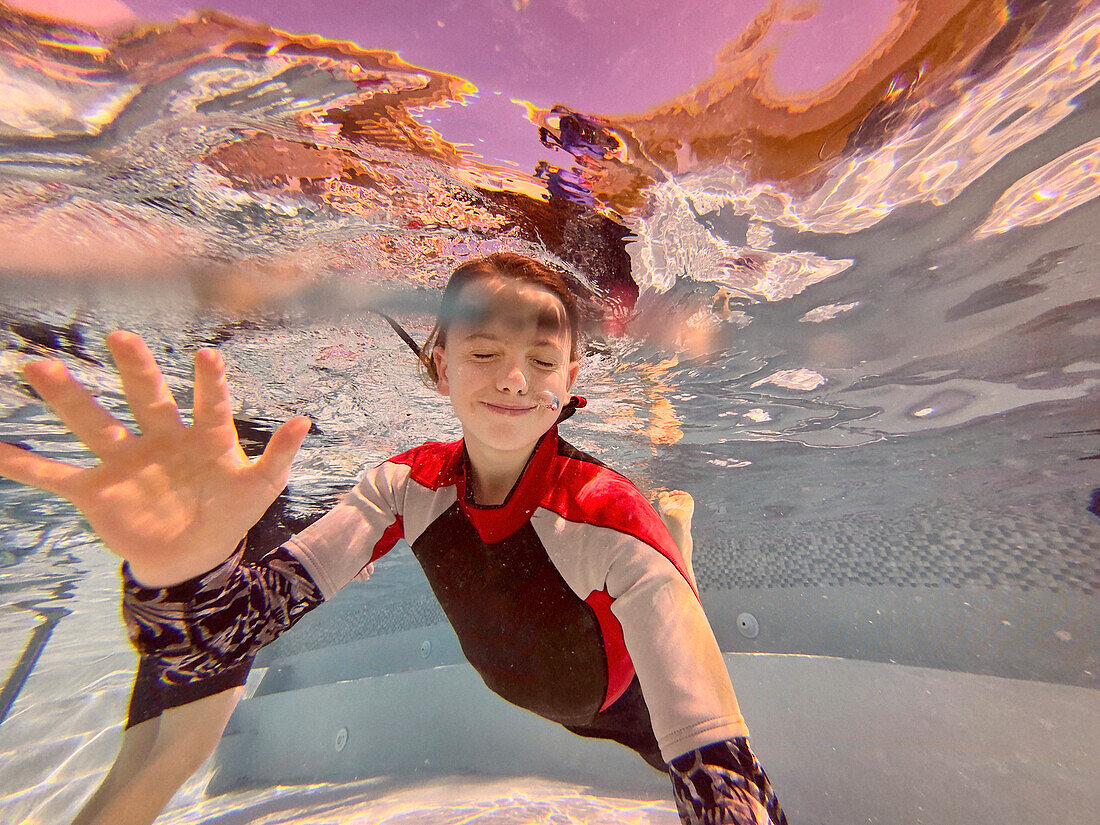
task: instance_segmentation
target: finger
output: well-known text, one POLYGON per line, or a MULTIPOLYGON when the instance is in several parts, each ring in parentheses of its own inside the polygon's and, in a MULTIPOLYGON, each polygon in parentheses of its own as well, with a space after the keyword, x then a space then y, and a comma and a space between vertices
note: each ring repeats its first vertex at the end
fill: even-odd
POLYGON ((92 394, 73 377, 62 362, 55 360, 30 362, 23 369, 24 377, 46 403, 56 412, 62 423, 94 453, 102 457, 130 436, 124 425, 101 406, 92 394))
POLYGON ((107 335, 106 342, 118 367, 128 404, 143 434, 165 434, 178 430, 183 427, 175 400, 151 351, 140 337, 127 331, 118 331, 107 335))
POLYGON ((285 485, 294 458, 301 446, 311 426, 310 419, 300 416, 291 419, 278 428, 272 436, 263 453, 254 463, 255 470, 268 478, 274 486, 281 488, 285 485))
POLYGON ((69 488, 68 482, 83 469, 39 455, 11 444, 0 442, 0 475, 21 483, 64 496, 69 488))
POLYGON ((233 426, 232 410, 232 402, 224 370, 224 361, 214 349, 205 348, 198 351, 195 356, 195 380, 193 421, 194 427, 214 429, 220 427, 233 426))

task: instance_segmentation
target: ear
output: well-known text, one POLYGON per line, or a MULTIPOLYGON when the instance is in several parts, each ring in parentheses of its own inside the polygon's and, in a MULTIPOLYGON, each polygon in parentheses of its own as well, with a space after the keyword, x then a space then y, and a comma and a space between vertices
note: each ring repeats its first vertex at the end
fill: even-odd
POLYGON ((431 356, 435 365, 437 377, 436 387, 438 392, 444 396, 449 396, 449 386, 447 360, 445 348, 439 346, 433 347, 432 356, 431 356))
POLYGON ((570 392, 579 372, 579 361, 571 361, 568 367, 567 372, 566 393, 570 392))

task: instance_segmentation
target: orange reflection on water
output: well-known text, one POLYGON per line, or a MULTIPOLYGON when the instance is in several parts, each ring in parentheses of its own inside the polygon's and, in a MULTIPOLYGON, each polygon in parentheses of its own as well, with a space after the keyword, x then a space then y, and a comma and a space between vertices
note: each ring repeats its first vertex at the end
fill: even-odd
POLYGON ((1001 28, 1007 16, 1005 0, 903 0, 883 19, 880 37, 842 70, 795 90, 773 80, 773 69, 783 53, 783 41, 801 29, 811 32, 827 19, 814 6, 775 0, 757 17, 754 23, 717 55, 718 68, 710 78, 672 100, 639 115, 620 118, 616 124, 632 133, 643 148, 645 158, 677 173, 734 161, 743 166, 750 180, 790 180, 817 168, 822 160, 845 149, 850 135, 858 135, 862 144, 876 139, 871 123, 886 125, 886 111, 910 99, 918 87, 958 71, 958 57, 972 52, 1001 28))
MULTIPOLYGON (((643 432, 654 446, 674 444, 683 438, 683 432, 678 414, 670 396, 676 390, 673 382, 668 381, 667 374, 679 364, 678 356, 674 356, 652 364, 620 364, 613 370, 612 375, 628 371, 637 377, 641 382, 648 401, 648 417, 643 432)), ((618 415, 617 420, 623 422, 623 417, 618 415)), ((632 421, 634 416, 628 416, 632 421)))

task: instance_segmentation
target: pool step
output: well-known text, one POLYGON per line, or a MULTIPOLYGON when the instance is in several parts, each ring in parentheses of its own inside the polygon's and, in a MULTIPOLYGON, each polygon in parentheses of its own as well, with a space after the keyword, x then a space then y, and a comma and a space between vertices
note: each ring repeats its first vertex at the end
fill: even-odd
MULTIPOLYGON (((833 823, 965 822, 972 825, 1036 822, 1098 822, 1100 812, 1100 692, 1093 689, 924 668, 816 656, 742 653, 724 656, 757 751, 792 822, 833 823)), ((282 677, 284 690, 256 695, 240 704, 218 754, 211 792, 251 786, 350 780, 380 776, 419 781, 418 775, 531 776, 584 784, 594 793, 670 798, 669 780, 617 744, 582 738, 507 703, 488 691, 470 665, 463 663, 323 683, 326 673, 305 675, 304 662, 289 662, 300 676, 282 677)), ((394 651, 404 650, 408 662, 410 640, 391 640, 394 651)))
POLYGON ((217 793, 236 788, 276 784, 355 780, 370 777, 475 773, 485 776, 530 775, 588 784, 596 783, 609 790, 667 793, 668 779, 626 748, 611 742, 585 739, 504 701, 488 691, 472 667, 464 663, 336 682, 263 694, 241 702, 228 727, 217 756, 217 768, 208 792, 217 793))

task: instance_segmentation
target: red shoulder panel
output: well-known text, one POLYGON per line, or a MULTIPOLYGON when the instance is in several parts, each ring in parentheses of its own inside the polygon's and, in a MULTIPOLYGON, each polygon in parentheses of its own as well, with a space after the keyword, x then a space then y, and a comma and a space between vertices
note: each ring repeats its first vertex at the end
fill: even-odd
POLYGON ((372 563, 386 554, 396 545, 397 541, 404 537, 403 519, 399 514, 393 523, 385 530, 373 549, 372 554, 367 564, 372 563))
POLYGON ((441 442, 428 442, 388 459, 392 463, 401 464, 410 467, 410 478, 422 486, 432 490, 437 490, 456 483, 462 472, 462 441, 445 443, 441 442))
POLYGON ((555 460, 554 472, 559 482, 549 486, 543 501, 543 506, 557 513, 567 520, 615 530, 632 536, 652 547, 670 560, 690 584, 690 580, 681 554, 666 526, 652 506, 632 483, 618 473, 599 464, 559 455, 555 460))
POLYGON ((620 698, 629 686, 635 674, 635 668, 627 650, 621 624, 611 611, 612 599, 605 589, 600 591, 593 591, 585 600, 595 613, 603 638, 608 670, 607 691, 600 712, 604 711, 620 698))

